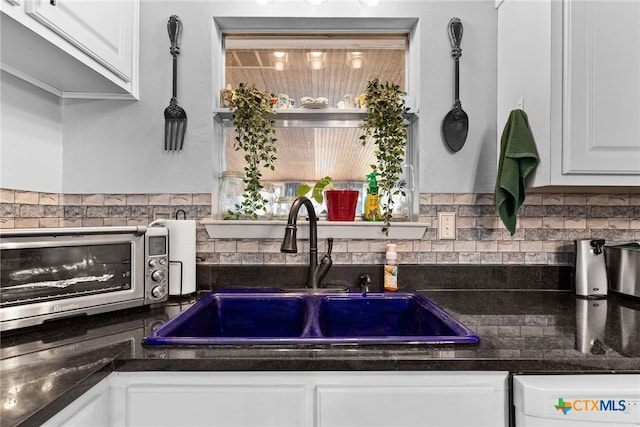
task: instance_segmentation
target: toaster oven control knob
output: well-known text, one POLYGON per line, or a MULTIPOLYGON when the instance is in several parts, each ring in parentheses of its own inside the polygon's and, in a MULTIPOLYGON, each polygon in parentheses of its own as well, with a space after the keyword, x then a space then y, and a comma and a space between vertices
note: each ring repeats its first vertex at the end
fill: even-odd
POLYGON ((156 270, 152 272, 151 277, 153 281, 158 282, 159 282, 165 279, 165 275, 164 271, 160 270, 156 270))
POLYGON ((155 259, 150 259, 148 262, 149 266, 151 267, 155 267, 157 264, 157 260, 155 259))
POLYGON ((162 298, 165 294, 165 292, 164 287, 160 286, 156 286, 152 288, 151 293, 152 297, 157 298, 162 298))

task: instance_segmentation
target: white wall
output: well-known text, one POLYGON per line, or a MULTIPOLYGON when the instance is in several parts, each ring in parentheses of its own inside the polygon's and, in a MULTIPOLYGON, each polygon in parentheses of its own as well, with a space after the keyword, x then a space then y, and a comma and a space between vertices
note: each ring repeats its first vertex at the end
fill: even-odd
POLYGON ((212 68, 221 66, 212 56, 213 17, 419 17, 420 61, 421 72, 419 98, 420 192, 479 192, 492 191, 495 179, 496 149, 496 65, 497 15, 493 0, 451 1, 407 1, 383 0, 377 8, 365 8, 356 0, 329 0, 326 4, 315 7, 298 0, 278 0, 271 6, 257 6, 253 0, 168 2, 159 0, 141 0, 140 101, 67 100, 63 101, 64 166, 62 181, 64 191, 70 193, 208 192, 216 189, 219 159, 213 135, 212 113, 220 86, 212 81, 212 68), (453 63, 446 25, 452 16, 458 16, 464 24, 461 65, 461 100, 470 122, 469 136, 462 150, 454 154, 447 150, 440 134, 441 121, 453 104, 453 63), (163 148, 164 119, 163 112, 171 97, 171 60, 166 23, 171 14, 179 15, 184 25, 179 66, 178 100, 189 115, 184 151, 166 153, 163 148))
POLYGON ((140 101, 64 100, 64 167, 63 179, 65 191, 71 193, 134 193, 157 192, 161 193, 210 192, 213 188, 213 135, 211 68, 211 34, 213 7, 207 2, 176 2, 141 0, 140 13, 140 101), (178 60, 178 101, 188 114, 187 132, 183 151, 164 152, 164 109, 168 106, 172 88, 172 57, 169 52, 170 43, 167 31, 167 21, 171 14, 177 14, 184 24, 180 53, 178 60))
POLYGON ((1 70, 0 80, 0 187, 5 188, 58 193, 62 191, 62 111, 59 98, 52 95, 1 70))
POLYGON ((450 1, 436 2, 426 1, 421 19, 423 23, 421 68, 423 77, 421 90, 420 123, 420 192, 493 192, 496 176, 496 147, 497 37, 497 14, 494 1, 450 1), (462 54, 460 61, 460 97, 462 105, 469 118, 469 133, 464 147, 458 153, 451 153, 441 137, 441 121, 452 106, 454 97, 453 84, 454 63, 451 54, 451 48, 447 33, 448 20, 455 15, 461 19, 464 29, 461 46, 462 54))

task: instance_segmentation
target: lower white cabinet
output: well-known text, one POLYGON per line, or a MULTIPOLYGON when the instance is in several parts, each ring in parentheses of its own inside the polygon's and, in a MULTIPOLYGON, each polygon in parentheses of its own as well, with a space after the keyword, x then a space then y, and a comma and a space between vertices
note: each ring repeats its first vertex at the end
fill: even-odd
POLYGON ((426 372, 406 371, 396 372, 371 372, 116 372, 70 405, 50 420, 46 425, 78 426, 83 425, 112 426, 266 426, 315 426, 319 427, 342 426, 356 427, 391 426, 508 426, 508 372, 426 372))
POLYGON ((95 427, 108 427, 112 426, 110 415, 110 377, 107 377, 89 390, 64 409, 44 423, 43 427, 51 426, 82 427, 90 426, 95 427))
POLYGON ((457 372, 453 373, 431 372, 427 373, 415 372, 387 373, 369 372, 355 375, 348 374, 342 379, 338 373, 331 381, 319 381, 314 388, 315 416, 314 423, 309 425, 326 427, 405 426, 508 426, 507 407, 507 373, 491 373, 457 372))
POLYGON ((111 385, 114 391, 112 405, 115 418, 111 420, 114 426, 196 426, 200 425, 233 427, 234 426, 306 426, 305 386, 292 375, 280 376, 258 373, 159 373, 113 373, 111 385))

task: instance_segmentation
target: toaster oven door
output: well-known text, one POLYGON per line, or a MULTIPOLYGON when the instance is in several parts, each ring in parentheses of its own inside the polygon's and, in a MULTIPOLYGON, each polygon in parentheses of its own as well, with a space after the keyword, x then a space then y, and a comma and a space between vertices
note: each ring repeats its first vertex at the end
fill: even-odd
POLYGON ((3 250, 1 262, 1 282, 0 303, 2 307, 31 304, 37 302, 54 301, 76 297, 123 291, 132 289, 132 253, 131 242, 88 245, 11 249, 3 250))

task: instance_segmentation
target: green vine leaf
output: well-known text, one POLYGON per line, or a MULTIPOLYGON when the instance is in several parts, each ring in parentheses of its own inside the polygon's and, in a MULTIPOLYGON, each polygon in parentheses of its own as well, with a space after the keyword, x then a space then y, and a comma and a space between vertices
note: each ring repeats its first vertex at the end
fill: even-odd
POLYGON ((237 212, 229 212, 227 219, 232 219, 246 218, 257 219, 259 211, 265 209, 267 202, 260 192, 264 187, 261 182, 262 175, 261 168, 275 170, 275 163, 277 159, 277 141, 275 129, 275 120, 271 117, 274 112, 271 101, 274 95, 260 90, 253 85, 240 83, 234 93, 234 97, 230 105, 234 112, 234 124, 236 131, 236 136, 234 142, 234 149, 245 151, 244 159, 246 163, 244 170, 244 177, 245 189, 243 201, 235 207, 237 212))
POLYGON ((381 83, 377 77, 368 82, 364 97, 368 108, 362 127, 364 134, 359 137, 364 146, 369 137, 373 139, 376 145, 375 156, 378 164, 371 165, 373 173, 379 173, 378 185, 381 193, 385 193, 389 195, 387 203, 382 206, 381 213, 384 223, 382 231, 387 237, 391 222, 394 205, 391 193, 402 172, 402 165, 404 161, 407 141, 407 124, 404 119, 405 106, 404 101, 400 96, 405 94, 398 85, 392 82, 381 83))

